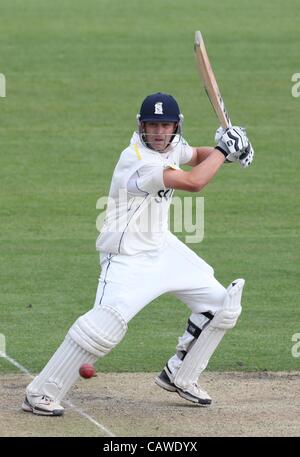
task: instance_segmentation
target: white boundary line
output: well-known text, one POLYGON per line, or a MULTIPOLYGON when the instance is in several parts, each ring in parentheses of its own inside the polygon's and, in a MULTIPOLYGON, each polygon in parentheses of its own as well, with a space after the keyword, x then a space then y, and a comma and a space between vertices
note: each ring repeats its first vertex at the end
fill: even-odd
MULTIPOLYGON (((103 431, 105 434, 111 437, 116 437, 116 436, 113 432, 103 425, 101 424, 92 417, 77 407, 71 402, 67 400, 65 400, 61 402, 69 406, 80 415, 88 420, 93 424, 103 431)), ((25 368, 25 367, 20 364, 14 359, 1 351, 0 352, 0 357, 5 358, 6 360, 17 368, 22 372, 27 375, 32 379, 35 377, 25 368)))

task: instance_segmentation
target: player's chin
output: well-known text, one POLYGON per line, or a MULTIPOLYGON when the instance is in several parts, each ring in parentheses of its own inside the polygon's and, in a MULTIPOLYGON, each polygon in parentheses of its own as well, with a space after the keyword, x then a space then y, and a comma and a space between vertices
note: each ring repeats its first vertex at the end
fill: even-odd
POLYGON ((166 146, 165 141, 163 140, 161 141, 156 141, 152 142, 151 146, 152 146, 153 149, 159 152, 163 152, 165 150, 166 146))

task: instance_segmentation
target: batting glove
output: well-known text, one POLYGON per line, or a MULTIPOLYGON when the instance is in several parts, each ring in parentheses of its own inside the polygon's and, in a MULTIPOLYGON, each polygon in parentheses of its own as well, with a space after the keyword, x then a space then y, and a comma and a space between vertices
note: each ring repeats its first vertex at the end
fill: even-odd
POLYGON ((216 149, 223 153, 226 158, 226 162, 235 162, 239 161, 240 156, 244 153, 246 149, 249 145, 249 141, 246 135, 246 132, 244 128, 235 126, 225 129, 219 128, 216 133, 215 138, 217 142, 216 149))

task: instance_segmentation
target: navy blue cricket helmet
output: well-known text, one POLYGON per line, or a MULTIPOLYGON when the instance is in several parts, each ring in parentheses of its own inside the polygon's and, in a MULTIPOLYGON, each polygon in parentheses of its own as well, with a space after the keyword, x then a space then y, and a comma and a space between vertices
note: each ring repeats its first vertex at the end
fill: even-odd
POLYGON ((141 140, 145 146, 149 147, 145 133, 143 123, 146 122, 172 122, 176 123, 173 136, 171 138, 169 144, 171 143, 175 145, 180 141, 182 133, 183 116, 180 112, 180 109, 178 104, 174 97, 165 93, 158 92, 150 95, 145 98, 141 105, 140 112, 137 116, 138 126, 138 132, 141 140), (176 137, 177 143, 174 143, 176 137))

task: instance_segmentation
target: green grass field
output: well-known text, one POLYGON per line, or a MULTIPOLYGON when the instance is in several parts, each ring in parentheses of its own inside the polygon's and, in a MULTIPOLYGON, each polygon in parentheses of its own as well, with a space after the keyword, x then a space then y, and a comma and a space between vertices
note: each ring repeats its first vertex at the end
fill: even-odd
MULTIPOLYGON (((226 336, 210 363, 209 370, 300 370, 300 359, 291 357, 292 335, 300 331, 298 266, 299 240, 299 139, 300 98, 292 98, 292 74, 300 72, 299 45, 299 20, 300 6, 298 0, 234 1, 125 0, 26 0, 2 0, 0 19, 0 72, 6 76, 7 96, 0 99, 0 215, 0 332, 6 336, 7 353, 33 372, 40 370, 55 350, 73 321, 92 306, 99 276, 98 255, 95 250, 97 199, 107 194, 114 166, 121 150, 125 148, 135 127, 135 116, 142 100, 149 93, 160 91, 172 93, 178 100, 185 116, 184 135, 191 145, 212 145, 217 122, 199 81, 193 55, 194 31, 201 28, 228 111, 235 122, 246 127, 256 152, 255 162, 248 171, 234 166, 225 166, 205 190, 205 237, 203 243, 190 246, 215 268, 216 277, 226 286, 235 277, 246 277, 243 313, 236 328, 226 336)), ((159 371, 175 347, 178 337, 184 330, 189 313, 186 307, 169 296, 162 296, 143 310, 131 323, 126 338, 109 356, 97 364, 98 371, 159 371)), ((15 371, 4 359, 0 359, 0 372, 15 371)))

